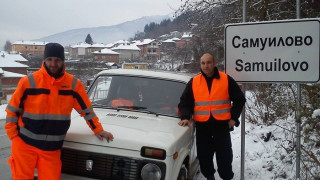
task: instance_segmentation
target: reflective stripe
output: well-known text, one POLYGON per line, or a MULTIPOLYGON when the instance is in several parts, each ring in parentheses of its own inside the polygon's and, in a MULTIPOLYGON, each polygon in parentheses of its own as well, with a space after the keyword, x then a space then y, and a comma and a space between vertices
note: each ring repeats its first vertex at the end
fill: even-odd
POLYGON ((210 105, 211 104, 212 105, 229 104, 232 102, 229 100, 218 100, 216 101, 211 101, 211 103, 208 101, 195 102, 195 106, 201 106, 210 105))
POLYGON ((72 85, 72 90, 74 90, 77 84, 77 80, 74 76, 73 78, 72 85))
POLYGON ((230 109, 222 109, 220 110, 216 110, 210 112, 213 114, 219 114, 226 113, 230 112, 230 109))
POLYGON ((232 102, 229 100, 219 100, 215 101, 212 101, 211 105, 219 105, 222 104, 220 105, 225 104, 229 104, 232 102))
POLYGON ((97 114, 93 113, 91 114, 90 114, 84 117, 85 120, 89 120, 97 116, 95 115, 97 114))
POLYGON ((6 123, 13 122, 17 122, 18 121, 18 117, 7 117, 6 119, 6 123))
POLYGON ((194 115, 209 115, 210 112, 208 111, 196 111, 195 110, 194 115))
POLYGON ((69 115, 65 115, 49 114, 35 114, 24 112, 23 117, 35 120, 70 120, 71 118, 71 116, 69 115))
POLYGON ((35 134, 27 129, 23 127, 20 127, 20 133, 30 138, 35 140, 50 141, 60 141, 64 140, 65 136, 66 135, 47 135, 39 134, 41 135, 35 134))
POLYGON ((210 105, 210 102, 208 101, 202 101, 200 102, 195 102, 195 106, 199 106, 210 105))
POLYGON ((21 108, 17 108, 12 106, 9 104, 7 105, 7 109, 11 111, 12 112, 22 112, 22 109, 21 108))
POLYGON ((30 84, 30 88, 36 88, 36 85, 35 80, 33 75, 32 74, 28 76, 29 84, 30 84))
POLYGON ((77 111, 79 113, 89 113, 94 109, 91 107, 88 108, 83 110, 77 111))

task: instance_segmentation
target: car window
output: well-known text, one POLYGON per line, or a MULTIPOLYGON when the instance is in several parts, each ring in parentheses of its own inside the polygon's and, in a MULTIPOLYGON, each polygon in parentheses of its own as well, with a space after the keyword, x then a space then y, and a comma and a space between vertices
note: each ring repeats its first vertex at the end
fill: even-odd
POLYGON ((173 116, 178 116, 178 104, 182 93, 185 87, 185 84, 181 82, 159 79, 141 77, 119 76, 108 76, 102 75, 97 78, 90 89, 88 93, 90 99, 95 106, 99 106, 115 108, 125 108, 128 110, 132 110, 144 112, 153 112, 159 114, 173 116))

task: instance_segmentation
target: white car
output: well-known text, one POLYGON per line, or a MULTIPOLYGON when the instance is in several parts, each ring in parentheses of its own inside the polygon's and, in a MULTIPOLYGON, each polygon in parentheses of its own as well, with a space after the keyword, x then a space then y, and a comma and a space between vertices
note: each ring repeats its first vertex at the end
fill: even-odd
POLYGON ((199 167, 196 155, 195 134, 193 126, 189 127, 182 127, 177 124, 180 120, 177 106, 181 95, 191 77, 186 75, 173 73, 142 70, 132 70, 116 69, 112 70, 106 70, 99 73, 88 90, 88 95, 92 102, 96 114, 99 118, 105 130, 110 132, 115 136, 112 142, 101 141, 91 133, 83 118, 78 115, 73 114, 70 128, 67 135, 63 146, 61 158, 62 162, 62 179, 94 179, 139 180, 174 180, 193 179, 193 178, 199 167))

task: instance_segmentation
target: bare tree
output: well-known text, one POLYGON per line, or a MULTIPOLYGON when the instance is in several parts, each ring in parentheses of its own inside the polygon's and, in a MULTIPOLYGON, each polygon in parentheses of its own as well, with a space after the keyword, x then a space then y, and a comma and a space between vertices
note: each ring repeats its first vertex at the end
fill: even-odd
POLYGON ((8 40, 7 40, 4 46, 4 51, 10 52, 11 50, 12 43, 8 40))

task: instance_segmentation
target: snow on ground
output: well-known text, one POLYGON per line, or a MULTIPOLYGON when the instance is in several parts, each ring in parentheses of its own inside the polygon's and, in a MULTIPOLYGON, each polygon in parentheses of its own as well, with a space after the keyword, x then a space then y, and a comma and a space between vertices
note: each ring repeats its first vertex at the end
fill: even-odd
POLYGON ((0 119, 5 119, 6 118, 6 114, 5 109, 7 105, 8 104, 2 104, 4 105, 0 105, 0 119))
MULTIPOLYGON (((288 155, 285 151, 281 146, 281 139, 284 138, 284 134, 283 129, 275 125, 273 126, 257 126, 250 123, 245 123, 245 130, 246 134, 245 137, 245 179, 254 180, 286 179, 294 179, 295 171, 295 164, 294 162, 295 154, 288 155), (268 132, 272 132, 272 136, 268 142, 264 141, 263 137, 265 137, 268 132)), ((232 132, 231 133, 233 148, 233 164, 234 180, 239 180, 241 176, 241 125, 232 132)), ((195 179, 198 180, 205 180, 206 178, 202 174, 198 174, 195 179)), ((216 180, 221 180, 221 179, 216 171, 215 176, 216 180)), ((287 125, 288 122, 282 121, 279 126, 287 125)), ((217 168, 215 161, 215 157, 214 160, 215 168, 217 168)), ((293 125, 294 123, 293 119, 292 121, 293 125)))

